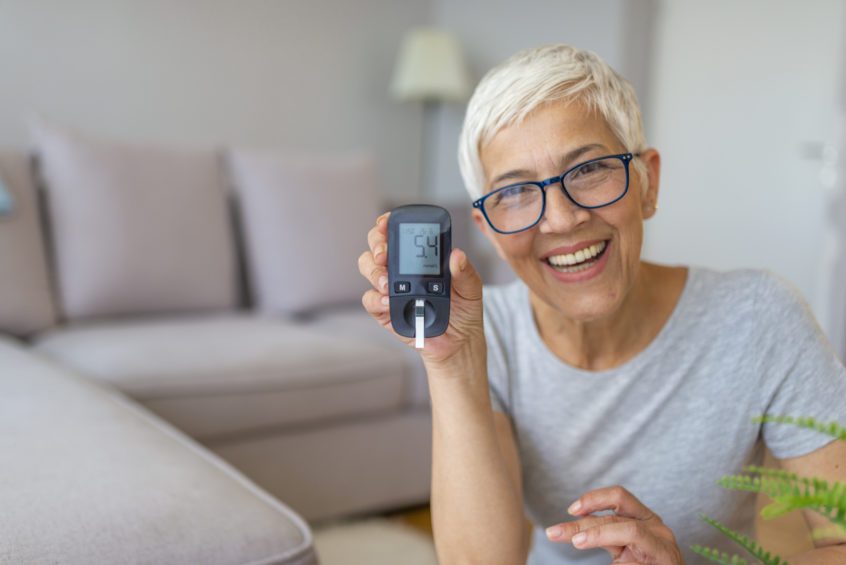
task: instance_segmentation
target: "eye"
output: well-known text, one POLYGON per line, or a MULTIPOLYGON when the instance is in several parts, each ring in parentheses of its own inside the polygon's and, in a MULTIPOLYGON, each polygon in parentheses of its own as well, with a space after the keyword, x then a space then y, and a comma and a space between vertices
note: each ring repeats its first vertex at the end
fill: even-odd
POLYGON ((573 172, 573 176, 576 177, 588 175, 605 171, 609 169, 608 165, 606 161, 597 161, 595 162, 587 163, 581 166, 573 172))
POLYGON ((511 206, 523 204, 533 200, 539 195, 540 190, 537 186, 529 184, 516 185, 503 188, 494 193, 490 199, 490 205, 495 206, 511 206))
POLYGON ((508 187, 500 191, 501 198, 507 198, 518 197, 525 194, 530 189, 531 185, 518 185, 516 186, 508 187))

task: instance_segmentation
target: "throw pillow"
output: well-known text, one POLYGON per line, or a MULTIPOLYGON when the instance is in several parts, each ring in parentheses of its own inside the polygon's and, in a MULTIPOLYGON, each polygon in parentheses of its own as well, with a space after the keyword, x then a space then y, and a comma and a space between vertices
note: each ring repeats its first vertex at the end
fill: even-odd
POLYGON ((248 276, 257 310, 273 314, 303 314, 328 305, 357 303, 368 286, 358 272, 357 258, 366 248, 366 235, 380 213, 373 159, 367 156, 294 156, 272 151, 242 151, 230 151, 229 161, 241 212, 244 231, 248 276))
POLYGON ((220 156, 215 150, 188 150, 98 141, 41 123, 33 126, 45 184, 61 303, 65 316, 70 320, 121 315, 213 310, 231 308, 236 304, 237 278, 233 235, 220 156))

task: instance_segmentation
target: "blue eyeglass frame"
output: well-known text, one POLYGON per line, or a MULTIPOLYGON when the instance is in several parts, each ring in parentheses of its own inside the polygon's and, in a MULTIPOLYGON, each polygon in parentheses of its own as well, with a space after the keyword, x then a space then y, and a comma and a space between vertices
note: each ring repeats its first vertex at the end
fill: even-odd
POLYGON ((577 206, 584 209, 595 209, 605 207, 615 203, 621 199, 627 194, 630 182, 629 164, 634 157, 638 157, 641 153, 623 153, 599 157, 579 163, 568 169, 560 175, 540 181, 529 181, 516 183, 499 188, 483 196, 472 203, 473 207, 480 209, 488 224, 495 231, 502 234, 513 234, 528 230, 537 225, 544 216, 546 203, 546 187, 552 184, 559 183, 563 192, 570 201, 577 206), (570 195, 565 186, 563 180, 570 172, 582 166, 610 158, 618 158, 623 162, 626 174, 626 181, 625 188, 619 196, 610 202, 595 206, 586 206, 579 203, 570 195), (503 231, 494 226, 487 214, 484 205, 485 200, 501 191, 528 184, 537 186, 541 189, 542 197, 542 207, 537 219, 527 227, 512 231, 503 231))

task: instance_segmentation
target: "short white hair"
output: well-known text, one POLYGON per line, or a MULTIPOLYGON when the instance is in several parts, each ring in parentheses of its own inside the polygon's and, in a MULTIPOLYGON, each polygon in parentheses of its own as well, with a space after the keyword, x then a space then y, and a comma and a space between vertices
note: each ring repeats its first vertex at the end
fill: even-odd
MULTIPOLYGON (((598 112, 627 151, 635 153, 646 148, 642 119, 634 88, 596 54, 564 44, 551 44, 521 51, 488 72, 477 86, 470 100, 459 140, 458 155, 460 169, 466 188, 474 200, 485 193, 484 171, 480 159, 480 148, 491 140, 504 127, 519 123, 541 104, 558 100, 582 101, 591 111, 598 112)), ((645 182, 646 170, 642 162, 633 160, 635 171, 645 182)))

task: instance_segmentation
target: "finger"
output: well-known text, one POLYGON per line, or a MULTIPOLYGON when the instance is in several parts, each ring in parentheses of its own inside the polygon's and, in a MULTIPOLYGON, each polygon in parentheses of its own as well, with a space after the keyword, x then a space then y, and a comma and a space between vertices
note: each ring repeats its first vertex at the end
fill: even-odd
POLYGON ((573 536, 571 543, 578 549, 625 547, 637 551, 639 555, 644 555, 656 559, 660 557, 661 545, 658 541, 639 520, 627 520, 619 522, 601 525, 588 529, 573 536))
POLYGON ((562 523, 556 524, 546 529, 547 537, 552 541, 569 543, 572 537, 578 533, 597 526, 630 519, 607 514, 606 516, 592 516, 562 523))
POLYGON ((369 230, 367 237, 368 244, 377 264, 385 265, 387 256, 387 219, 391 212, 388 212, 378 217, 375 226, 369 230))
MULTIPOLYGON (((607 516, 589 517, 554 525, 546 529, 547 536, 550 541, 558 543, 571 543, 572 537, 581 532, 599 525, 628 520, 631 519, 609 515, 607 516)), ((612 560, 617 558, 622 553, 624 548, 619 546, 604 547, 611 556, 612 560)))
POLYGON ((458 248, 454 248, 451 253, 450 258, 451 287, 460 297, 469 300, 482 300, 482 283, 481 278, 463 251, 458 248))
POLYGON ((359 272, 363 276, 370 282, 374 289, 382 293, 387 293, 388 289, 388 285, 387 270, 382 266, 376 264, 370 251, 365 251, 359 256, 358 263, 359 272))
POLYGON ((368 244, 374 259, 374 262, 381 265, 386 265, 387 261, 387 239, 385 234, 378 231, 379 227, 373 227, 368 234, 368 244))
POLYGON ((579 516, 606 510, 613 510, 617 515, 642 520, 646 520, 656 517, 654 513, 627 490, 620 485, 602 488, 590 491, 584 494, 569 507, 567 512, 572 515, 579 516))
POLYGON ((371 289, 371 290, 366 291, 362 297, 362 303, 366 311, 375 318, 380 319, 388 313, 389 307, 389 298, 381 294, 375 290, 371 289))

